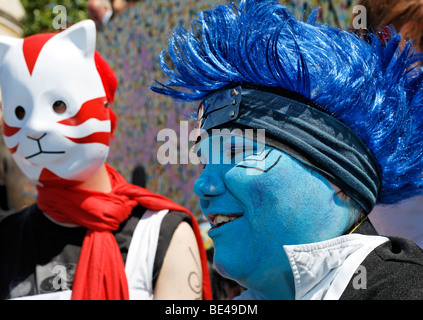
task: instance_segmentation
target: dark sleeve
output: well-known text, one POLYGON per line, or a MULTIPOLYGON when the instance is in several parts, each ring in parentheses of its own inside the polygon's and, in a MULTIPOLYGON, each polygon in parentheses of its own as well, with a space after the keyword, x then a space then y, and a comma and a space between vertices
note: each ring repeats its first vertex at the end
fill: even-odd
POLYGON ((379 246, 372 252, 370 253, 362 263, 365 271, 364 278, 360 281, 366 281, 365 286, 354 286, 354 275, 340 299, 343 300, 423 300, 423 251, 413 242, 404 238, 389 237, 390 240, 379 246))
POLYGON ((12 290, 27 279, 27 286, 24 288, 29 288, 26 295, 36 294, 33 292, 35 285, 35 280, 32 276, 36 263, 36 257, 34 257, 34 239, 32 229, 32 224, 28 222, 32 213, 37 209, 35 204, 19 212, 4 216, 0 221, 0 300, 14 298, 10 295, 12 290))
POLYGON ((168 248, 173 235, 176 229, 181 222, 186 222, 190 224, 192 223, 191 218, 187 213, 171 211, 163 218, 160 230, 158 244, 154 263, 153 270, 153 288, 155 288, 156 282, 163 264, 164 258, 168 248))

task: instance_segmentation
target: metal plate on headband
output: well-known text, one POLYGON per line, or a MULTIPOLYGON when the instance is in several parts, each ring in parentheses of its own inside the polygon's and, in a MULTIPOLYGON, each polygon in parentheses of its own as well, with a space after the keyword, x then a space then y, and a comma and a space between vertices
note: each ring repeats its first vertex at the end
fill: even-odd
POLYGON ((239 108, 241 101, 242 88, 240 86, 235 88, 219 91, 209 96, 203 100, 198 110, 197 116, 198 122, 198 129, 207 130, 237 119, 239 112, 239 108))

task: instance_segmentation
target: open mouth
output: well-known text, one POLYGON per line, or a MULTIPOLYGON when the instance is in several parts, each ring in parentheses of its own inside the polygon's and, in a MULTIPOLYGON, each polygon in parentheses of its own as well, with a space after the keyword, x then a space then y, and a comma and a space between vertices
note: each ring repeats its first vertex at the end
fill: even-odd
POLYGON ((213 227, 211 228, 213 229, 218 228, 225 224, 229 223, 243 216, 243 214, 241 213, 236 213, 234 214, 218 214, 208 215, 209 220, 213 227))

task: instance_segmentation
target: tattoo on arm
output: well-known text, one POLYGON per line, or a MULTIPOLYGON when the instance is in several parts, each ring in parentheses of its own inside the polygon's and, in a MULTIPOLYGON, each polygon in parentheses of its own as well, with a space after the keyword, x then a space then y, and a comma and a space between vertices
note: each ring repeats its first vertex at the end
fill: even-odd
POLYGON ((191 247, 189 247, 189 250, 192 257, 193 258, 196 265, 196 270, 190 272, 188 276, 188 284, 190 288, 194 293, 200 295, 195 299, 201 299, 202 288, 201 273, 201 268, 198 264, 193 251, 191 247))

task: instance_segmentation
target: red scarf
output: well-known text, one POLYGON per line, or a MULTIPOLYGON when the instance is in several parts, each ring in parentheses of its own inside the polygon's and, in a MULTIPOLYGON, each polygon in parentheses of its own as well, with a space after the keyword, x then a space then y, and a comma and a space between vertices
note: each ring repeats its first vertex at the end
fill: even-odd
POLYGON ((121 253, 112 231, 117 230, 120 224, 129 217, 134 207, 139 204, 148 209, 158 211, 165 209, 186 212, 191 216, 193 228, 199 249, 202 266, 203 288, 203 299, 212 299, 211 289, 207 263, 207 259, 199 227, 195 218, 191 212, 162 195, 155 194, 148 190, 126 182, 124 178, 110 166, 105 164, 112 184, 112 191, 108 193, 72 188, 37 187, 38 191, 37 202, 40 209, 56 221, 63 223, 73 223, 87 228, 75 274, 72 290, 72 300, 112 300, 129 299, 128 285, 121 253))

